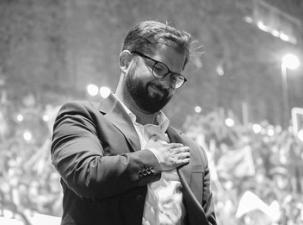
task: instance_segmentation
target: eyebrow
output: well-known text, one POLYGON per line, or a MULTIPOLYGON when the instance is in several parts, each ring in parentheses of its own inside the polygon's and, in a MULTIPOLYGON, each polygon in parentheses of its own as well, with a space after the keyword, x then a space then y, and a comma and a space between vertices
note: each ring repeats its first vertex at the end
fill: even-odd
POLYGON ((137 54, 140 56, 144 58, 146 58, 154 62, 155 63, 160 63, 164 65, 168 69, 170 73, 177 74, 183 76, 181 73, 176 72, 172 70, 171 70, 169 66, 163 62, 157 60, 149 56, 135 50, 131 52, 137 54))

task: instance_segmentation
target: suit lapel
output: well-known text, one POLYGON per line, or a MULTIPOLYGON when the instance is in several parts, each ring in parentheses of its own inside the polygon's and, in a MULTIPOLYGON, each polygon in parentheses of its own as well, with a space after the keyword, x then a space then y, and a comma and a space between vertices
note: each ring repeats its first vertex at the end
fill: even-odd
MULTIPOLYGON (((194 157, 190 161, 190 163, 182 167, 177 170, 180 180, 184 189, 183 193, 184 195, 185 204, 187 205, 187 210, 192 213, 189 213, 189 224, 208 224, 207 218, 206 218, 204 210, 201 204, 198 200, 195 195, 192 191, 190 187, 191 182, 191 178, 192 168, 195 161, 194 157)), ((183 143, 181 136, 172 128, 170 126, 167 131, 167 133, 171 141, 172 142, 179 143, 183 143)))
POLYGON ((112 122, 114 126, 118 128, 125 137, 128 142, 134 151, 136 151, 140 149, 140 141, 134 126, 129 116, 119 101, 111 94, 107 99, 103 100, 100 104, 99 109, 105 116, 108 120, 112 122))
MULTIPOLYGON (((191 175, 193 160, 190 160, 190 163, 186 165, 179 168, 178 170, 179 176, 180 174, 183 180, 189 185, 190 185, 191 179, 191 175)), ((169 138, 171 142, 178 143, 183 143, 183 142, 179 134, 173 128, 169 127, 167 130, 167 133, 169 138)))

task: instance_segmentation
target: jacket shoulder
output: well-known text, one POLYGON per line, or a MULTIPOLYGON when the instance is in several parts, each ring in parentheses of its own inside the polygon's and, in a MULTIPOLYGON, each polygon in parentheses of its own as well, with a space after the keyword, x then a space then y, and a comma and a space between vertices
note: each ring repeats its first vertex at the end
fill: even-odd
POLYGON ((60 108, 58 114, 58 115, 71 114, 86 114, 97 113, 98 111, 97 105, 91 102, 85 101, 71 101, 64 103, 60 108))
POLYGON ((85 109, 92 110, 96 110, 97 108, 97 104, 96 104, 92 102, 81 100, 77 100, 73 101, 70 101, 66 102, 61 106, 60 111, 62 110, 75 109, 81 110, 85 109))

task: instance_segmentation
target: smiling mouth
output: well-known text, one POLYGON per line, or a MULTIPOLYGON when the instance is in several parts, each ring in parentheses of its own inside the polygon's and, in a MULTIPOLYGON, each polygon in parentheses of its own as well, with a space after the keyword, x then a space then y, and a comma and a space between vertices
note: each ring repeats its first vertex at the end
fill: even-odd
POLYGON ((154 85, 149 85, 148 89, 151 93, 153 96, 155 94, 160 96, 163 97, 165 93, 163 93, 165 92, 156 86, 154 85))

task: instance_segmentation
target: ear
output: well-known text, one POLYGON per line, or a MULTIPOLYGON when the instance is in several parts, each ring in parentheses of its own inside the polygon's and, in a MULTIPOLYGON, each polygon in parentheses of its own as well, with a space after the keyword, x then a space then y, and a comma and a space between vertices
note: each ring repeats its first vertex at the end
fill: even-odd
POLYGON ((133 57, 132 56, 131 52, 128 50, 123 50, 120 54, 120 68, 122 72, 127 72, 128 69, 133 57))

